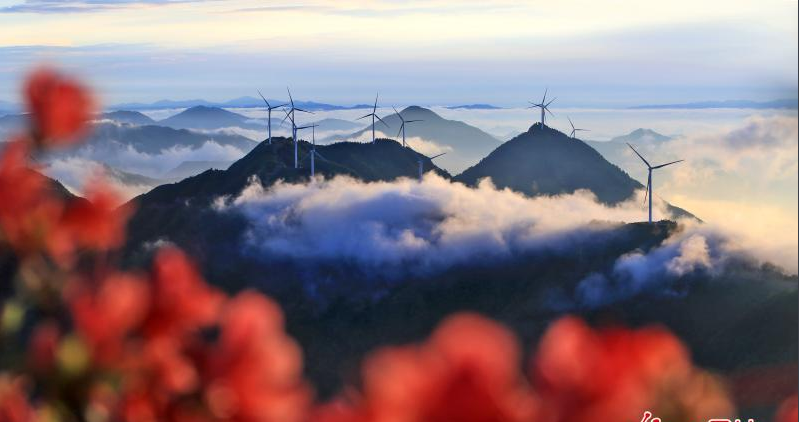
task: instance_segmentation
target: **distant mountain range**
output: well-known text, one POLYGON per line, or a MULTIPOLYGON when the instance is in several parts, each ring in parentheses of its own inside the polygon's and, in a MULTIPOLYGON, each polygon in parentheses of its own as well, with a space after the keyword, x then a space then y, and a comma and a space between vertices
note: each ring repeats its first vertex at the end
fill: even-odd
POLYGON ((619 143, 630 143, 634 144, 647 143, 656 143, 670 140, 672 137, 661 134, 651 129, 639 128, 629 133, 629 134, 617 136, 611 139, 610 142, 619 143))
MULTIPOLYGON (((642 154, 647 154, 648 150, 655 148, 660 144, 671 141, 673 137, 664 135, 650 129, 639 128, 628 134, 615 137, 608 141, 584 141, 602 155, 605 159, 626 171, 634 173, 641 168, 641 164, 639 160, 630 149, 627 144, 634 145, 642 154)), ((664 157, 663 162, 668 161, 664 157)))
POLYGON ((184 161, 174 168, 170 170, 163 175, 164 180, 179 181, 199 174, 211 169, 225 170, 234 162, 230 161, 195 161, 184 161))
MULTIPOLYGON (((249 96, 245 96, 222 102, 214 102, 201 99, 179 100, 161 100, 150 103, 123 103, 110 106, 109 109, 114 110, 138 110, 157 109, 180 108, 187 108, 199 106, 212 107, 237 108, 251 108, 264 106, 263 99, 249 96)), ((372 105, 364 104, 359 104, 348 106, 329 104, 310 101, 305 101, 295 100, 295 105, 301 108, 311 110, 340 110, 370 108, 372 105)), ((287 100, 279 100, 269 99, 270 103, 275 104, 282 104, 288 102, 287 100)))
MULTIPOLYGON (((443 152, 447 154, 435 160, 442 167, 454 172, 461 171, 487 154, 499 145, 497 139, 484 131, 460 121, 445 119, 429 109, 417 106, 411 106, 399 111, 405 120, 422 120, 419 122, 411 123, 406 126, 406 139, 421 138, 423 142, 433 143, 428 145, 417 144, 412 146, 427 155, 433 155, 443 152)), ((380 123, 375 126, 377 130, 401 140, 401 136, 397 136, 401 123, 400 117, 395 114, 390 114, 382 118, 389 128, 380 123)), ((333 136, 326 140, 331 141, 342 139, 364 139, 371 135, 371 123, 363 129, 349 135, 333 136)))
POLYGON ((156 121, 144 114, 137 111, 120 110, 116 111, 103 113, 99 116, 98 120, 111 120, 119 123, 123 123, 135 125, 152 125, 156 123, 156 121))
POLYGON ((240 114, 228 111, 218 107, 204 106, 200 105, 189 108, 179 113, 158 122, 159 125, 179 129, 189 129, 212 130, 216 129, 237 127, 247 129, 263 130, 266 126, 266 121, 253 119, 247 117, 240 114))
POLYGON ((164 126, 148 125, 139 126, 128 124, 101 122, 95 124, 86 142, 75 148, 56 151, 43 158, 47 161, 72 157, 102 163, 124 172, 140 174, 153 179, 164 179, 164 173, 182 161, 191 160, 196 156, 195 152, 200 152, 200 157, 215 157, 222 153, 226 158, 233 156, 237 158, 244 155, 258 144, 253 141, 240 135, 223 133, 206 134, 184 129, 176 129, 164 126), (179 161, 170 165, 175 159, 179 161))
POLYGON ((448 106, 445 108, 450 109, 458 109, 479 110, 490 110, 503 109, 500 107, 488 104, 469 104, 465 105, 448 106))
POLYGON ((696 109, 719 108, 750 109, 796 109, 799 105, 799 99, 780 99, 776 100, 762 102, 747 100, 704 101, 698 102, 671 104, 643 105, 629 107, 632 109, 696 109))

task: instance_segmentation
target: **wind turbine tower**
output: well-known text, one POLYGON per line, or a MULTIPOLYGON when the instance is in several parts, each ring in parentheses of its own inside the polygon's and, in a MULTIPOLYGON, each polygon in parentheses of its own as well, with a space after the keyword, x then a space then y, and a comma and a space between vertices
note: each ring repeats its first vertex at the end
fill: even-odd
POLYGON ((647 160, 633 148, 631 144, 626 144, 631 148, 636 155, 644 162, 648 169, 648 174, 647 185, 645 194, 644 203, 646 203, 648 197, 649 202, 648 205, 648 220, 651 225, 652 222, 652 198, 653 194, 652 179, 652 174, 653 170, 659 169, 664 167, 684 161, 685 160, 679 160, 655 166, 651 166, 647 160))
POLYGON ((307 126, 297 127, 298 130, 312 128, 312 148, 309 153, 311 164, 311 178, 313 179, 315 172, 315 157, 318 153, 315 148, 315 128, 319 126, 316 124, 312 124, 307 126))
POLYGON ((263 100, 266 105, 268 113, 268 117, 267 121, 268 127, 268 142, 271 146, 272 141, 271 126, 271 116, 272 110, 286 106, 288 104, 283 104, 275 106, 271 106, 265 98, 260 91, 258 91, 259 95, 263 100))
POLYGON ((375 127, 376 119, 383 123, 387 128, 389 127, 376 113, 376 109, 378 98, 377 94, 372 112, 356 119, 357 120, 363 119, 368 117, 372 117, 372 123, 371 127, 372 135, 372 143, 376 142, 375 141, 375 127))
MULTIPOLYGON (((422 182, 423 174, 423 166, 424 162, 423 160, 425 157, 420 154, 418 158, 418 179, 420 183, 422 182)), ((431 161, 436 158, 437 158, 446 154, 447 153, 443 153, 439 154, 429 158, 431 161)))
POLYGON ((406 124, 415 122, 419 122, 424 121, 419 119, 413 120, 405 120, 401 114, 397 111, 395 107, 392 107, 399 118, 400 118, 401 122, 400 130, 399 130, 397 135, 398 137, 401 131, 402 137, 402 144, 404 148, 406 145, 406 141, 405 128, 406 124))
POLYGON ((546 97, 548 92, 548 88, 547 88, 542 99, 541 103, 536 103, 530 102, 531 106, 528 108, 540 108, 541 112, 541 124, 543 129, 545 122, 545 117, 547 112, 554 117, 554 114, 550 111, 548 107, 551 103, 555 101, 556 98, 551 99, 548 103, 546 100, 546 97))
POLYGON ((587 129, 576 128, 570 118, 570 117, 567 116, 567 118, 572 128, 570 136, 571 138, 575 138, 576 132, 581 131, 590 131, 587 129))
POLYGON ((286 111, 286 117, 282 120, 285 121, 288 117, 292 124, 292 132, 294 144, 294 165, 295 169, 298 168, 298 149, 297 128, 295 118, 295 112, 298 111, 313 114, 312 112, 299 108, 295 107, 290 91, 287 86, 287 90, 290 100, 290 109, 286 111))

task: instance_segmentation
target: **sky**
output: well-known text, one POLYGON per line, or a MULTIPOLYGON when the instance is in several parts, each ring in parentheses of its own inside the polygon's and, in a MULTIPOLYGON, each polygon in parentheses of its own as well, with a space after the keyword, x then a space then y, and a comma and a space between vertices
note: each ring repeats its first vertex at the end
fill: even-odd
POLYGON ((682 1, 660 2, 608 1, 522 2, 345 0, 339 1, 155 0, 0 0, 0 101, 19 102, 18 83, 28 68, 43 62, 55 63, 78 73, 100 91, 102 104, 193 98, 225 100, 262 91, 269 97, 280 97, 289 84, 297 98, 343 104, 368 103, 377 91, 391 103, 434 105, 478 103, 518 106, 538 97, 548 86, 564 107, 620 107, 643 104, 735 99, 767 100, 797 97, 797 2, 781 0, 749 1, 682 1))

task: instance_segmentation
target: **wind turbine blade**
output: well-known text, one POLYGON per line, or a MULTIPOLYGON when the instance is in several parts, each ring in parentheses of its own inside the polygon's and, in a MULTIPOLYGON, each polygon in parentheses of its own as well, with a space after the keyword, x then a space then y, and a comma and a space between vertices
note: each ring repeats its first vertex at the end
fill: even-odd
POLYGON ((281 105, 274 106, 270 106, 269 109, 272 110, 287 106, 288 104, 279 104, 281 105))
POLYGON ((304 113, 315 114, 311 111, 306 110, 299 108, 294 108, 295 111, 306 112, 304 113))
POLYGON ((260 91, 259 89, 258 92, 259 95, 265 103, 267 107, 267 108, 271 108, 269 103, 268 102, 265 98, 260 91))
POLYGON ((644 159, 635 149, 636 148, 633 148, 631 144, 627 143, 627 144, 634 152, 647 166, 647 167, 651 167, 647 160, 644 159))
POLYGON ((290 92, 290 90, 287 86, 287 91, 290 99, 290 103, 292 107, 293 109, 294 107, 294 105, 293 98, 290 92))
POLYGON ((554 98, 548 102, 546 103, 545 107, 547 107, 558 98, 556 97, 554 98))
POLYGON ((553 113, 546 107, 544 107, 544 110, 552 116, 554 117, 554 113, 553 113))
POLYGON ((425 120, 419 119, 415 119, 413 120, 409 120, 403 121, 406 123, 418 122, 422 122, 425 120))
POLYGON ((404 120, 401 115, 393 105, 392 108, 395 112, 395 113, 400 119, 404 121, 404 120))
POLYGON ((653 169, 657 169, 661 168, 684 161, 685 160, 678 160, 676 161, 675 161, 660 165, 653 167, 653 169))
POLYGON ((375 95, 377 96, 376 97, 373 109, 373 113, 376 113, 376 108, 378 100, 379 93, 375 95))
POLYGON ((573 131, 577 130, 573 124, 573 123, 568 115, 567 118, 571 126, 573 131))
POLYGON ((390 126, 382 120, 379 116, 375 115, 376 118, 388 128, 390 128, 390 126))
POLYGON ((649 181, 648 181, 645 192, 645 195, 643 203, 644 207, 646 205, 647 197, 647 196, 649 192, 650 186, 649 181))
POLYGON ((398 137, 402 131, 405 125, 405 122, 403 122, 400 127, 396 136, 394 137, 398 137))
POLYGON ((446 152, 439 154, 429 158, 431 160, 432 160, 438 157, 442 156, 446 154, 446 152))
POLYGON ((546 96, 548 92, 548 86, 545 90, 545 92, 542 100, 542 104, 544 104, 546 101, 546 96))
POLYGON ((365 115, 356 119, 357 120, 363 119, 368 117, 372 116, 371 112, 370 114, 365 115))

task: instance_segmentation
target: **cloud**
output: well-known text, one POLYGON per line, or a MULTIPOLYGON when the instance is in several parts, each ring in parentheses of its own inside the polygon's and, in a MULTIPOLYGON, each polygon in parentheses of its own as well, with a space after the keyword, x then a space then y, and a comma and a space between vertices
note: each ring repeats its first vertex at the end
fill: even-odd
POLYGON ((124 145, 110 140, 105 142, 100 146, 88 144, 83 146, 72 152, 69 156, 86 160, 105 163, 114 168, 125 171, 135 173, 154 178, 158 178, 185 161, 235 161, 244 156, 246 152, 230 145, 222 145, 210 139, 197 148, 193 148, 189 146, 174 146, 157 154, 150 154, 138 151, 130 145, 124 145))
POLYGON ((193 3, 215 1, 219 0, 25 0, 20 3, 0 8, 0 13, 26 13, 47 14, 70 13, 80 13, 97 12, 128 7, 178 4, 183 3, 193 3))
POLYGON ((135 175, 123 174, 107 167, 101 163, 77 157, 66 157, 50 161, 44 169, 46 174, 62 183, 69 191, 81 197, 83 188, 91 179, 99 177, 121 196, 123 202, 131 199, 156 187, 160 182, 135 175))
MULTIPOLYGON (((364 183, 343 176, 329 180, 319 179, 309 184, 278 183, 265 189, 256 179, 235 198, 224 198, 217 204, 217 209, 241 213, 249 222, 246 242, 254 255, 318 262, 349 263, 384 274, 399 272, 424 273, 443 270, 458 264, 509 258, 522 254, 545 250, 555 253, 570 253, 569 245, 613 228, 624 222, 638 221, 644 216, 640 204, 642 192, 630 201, 611 207, 600 204, 592 193, 582 190, 569 195, 530 198, 506 189, 498 190, 487 180, 474 189, 452 182, 428 172, 422 183, 407 178, 391 182, 364 183)), ((666 216, 664 209, 657 209, 658 216, 666 216)))
MULTIPOLYGON (((427 140, 417 136, 410 137, 406 137, 406 143, 411 146, 414 150, 426 156, 430 156, 453 151, 453 147, 446 145, 441 145, 433 141, 427 140)), ((340 138, 349 141, 366 143, 372 141, 372 136, 371 129, 367 128, 367 129, 357 134, 357 137, 345 136, 340 138)), ((395 137, 380 130, 375 130, 375 138, 395 139, 395 137)), ((401 137, 397 140, 401 143, 401 137)))
POLYGON ((681 295, 684 290, 686 277, 705 276, 712 280, 724 276, 733 263, 747 263, 756 266, 767 263, 775 264, 791 274, 796 274, 797 268, 794 249, 792 262, 780 254, 774 255, 768 239, 755 240, 712 224, 702 224, 686 220, 681 222, 680 230, 668 238, 659 246, 647 252, 633 251, 618 258, 608 273, 591 273, 580 281, 575 289, 574 302, 566 306, 595 308, 633 297, 643 292, 654 292, 658 294, 681 295))

